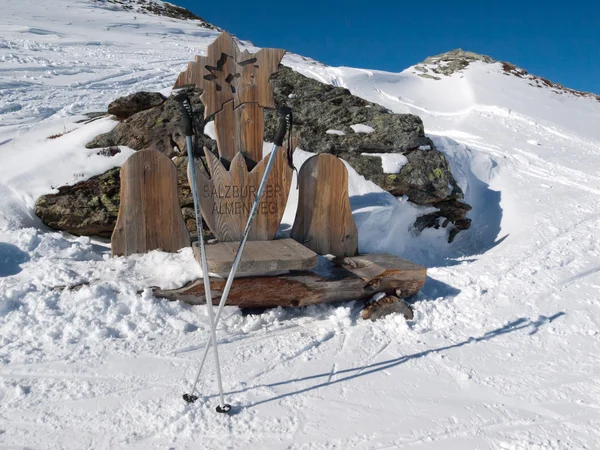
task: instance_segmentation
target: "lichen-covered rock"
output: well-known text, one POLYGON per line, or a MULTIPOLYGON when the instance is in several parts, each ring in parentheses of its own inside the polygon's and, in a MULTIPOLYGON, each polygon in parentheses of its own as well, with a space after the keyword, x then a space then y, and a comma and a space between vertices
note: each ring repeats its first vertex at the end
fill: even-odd
MULTIPOLYGON (((324 152, 337 154, 346 152, 363 153, 374 153, 401 152, 424 145, 432 145, 431 141, 425 136, 423 124, 419 117, 411 114, 394 114, 380 105, 372 103, 351 94, 349 90, 318 82, 282 66, 276 74, 271 78, 276 104, 289 106, 293 109, 294 119, 293 126, 300 138, 299 147, 308 151, 319 153, 324 152), (372 133, 357 133, 350 126, 362 123, 374 129, 372 133), (340 131, 345 134, 327 134, 328 130, 340 131)), ((266 111, 265 116, 265 141, 272 141, 277 129, 276 111, 266 111)))
MULTIPOLYGON (((465 216, 470 207, 462 202, 463 194, 452 175, 446 158, 425 135, 421 118, 410 114, 394 114, 381 106, 352 95, 348 90, 321 83, 297 73, 286 67, 280 67, 280 71, 271 78, 276 104, 292 106, 294 113, 294 135, 301 137, 299 147, 307 151, 332 153, 347 161, 359 174, 396 196, 406 195, 412 203, 438 207, 440 211, 420 218, 415 225, 419 229, 451 224, 451 240, 459 230, 468 228, 470 222, 465 216), (396 174, 384 173, 381 158, 372 153, 402 153, 409 162, 396 174)), ((138 150, 151 148, 163 152, 172 158, 178 170, 179 199, 187 226, 194 233, 193 201, 187 178, 187 159, 185 155, 185 139, 181 125, 181 111, 179 103, 170 97, 158 105, 135 113, 118 124, 111 132, 98 136, 88 144, 88 148, 109 148, 122 145, 138 150)), ((62 188, 58 194, 43 197, 38 201, 40 218, 51 227, 68 231, 74 234, 89 234, 110 235, 117 214, 103 209, 102 202, 89 209, 89 216, 82 221, 85 211, 85 199, 92 203, 103 195, 95 178, 74 186, 62 188), (78 204, 73 213, 65 205, 78 204)), ((204 134, 203 107, 199 99, 200 90, 189 91, 196 118, 196 149, 207 147, 210 151, 217 152, 216 142, 204 134)), ((265 141, 273 141, 277 123, 276 112, 266 110, 265 115, 265 141)), ((118 175, 114 194, 118 197, 118 175)), ((111 204, 118 205, 111 196, 111 204)), ((199 163, 198 170, 204 170, 199 163)))
MULTIPOLYGON (((185 138, 181 124, 182 114, 180 104, 170 97, 160 105, 134 114, 124 120, 108 133, 100 135, 87 144, 87 148, 102 148, 121 145, 129 147, 135 150, 152 149, 161 151, 171 158, 185 152, 185 138)), ((199 99, 199 95, 197 92, 189 97, 196 117, 195 125, 198 131, 195 143, 196 148, 200 150, 205 146, 209 147, 212 151, 216 151, 216 142, 203 133, 204 123, 202 119, 204 108, 199 99)))
POLYGON ((96 176, 71 186, 60 187, 58 193, 42 196, 37 200, 35 211, 45 224, 52 228, 68 232, 75 235, 91 235, 105 237, 110 237, 118 216, 120 183, 119 174, 120 170, 115 168, 101 175, 96 176))
POLYGON ((451 173, 447 160, 441 152, 431 149, 427 150, 418 148, 404 153, 409 162, 396 174, 384 173, 382 165, 381 157, 365 155, 349 152, 340 153, 337 155, 345 160, 361 175, 396 196, 406 195, 411 202, 421 205, 435 205, 435 203, 451 199, 462 199, 464 195, 451 173))
POLYGON ((155 92, 149 92, 141 91, 125 97, 121 97, 115 100, 108 105, 108 113, 116 116, 122 120, 127 118, 139 112, 161 105, 167 99, 161 93, 155 92))

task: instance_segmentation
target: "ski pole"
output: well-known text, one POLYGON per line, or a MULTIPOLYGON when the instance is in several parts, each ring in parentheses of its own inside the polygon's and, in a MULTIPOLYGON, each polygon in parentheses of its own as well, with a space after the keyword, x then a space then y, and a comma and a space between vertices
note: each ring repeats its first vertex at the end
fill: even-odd
MULTIPOLYGON (((187 95, 185 93, 177 95, 175 99, 181 101, 182 108, 184 133, 186 137, 186 143, 188 158, 189 175, 191 179, 191 187, 193 198, 196 223, 198 239, 200 243, 201 257, 201 268, 202 268, 206 302, 208 312, 211 340, 213 345, 220 402, 215 411, 221 413, 226 413, 231 410, 231 406, 225 403, 224 399, 216 333, 216 326, 214 314, 207 261, 203 233, 203 226, 198 197, 196 181, 196 173, 193 152, 193 132, 192 119, 193 111, 187 95)), ((183 398, 189 403, 194 402, 197 398, 192 395, 184 394, 183 398)))
MULTIPOLYGON (((291 108, 286 107, 279 108, 279 126, 278 131, 275 137, 273 147, 253 204, 245 229, 232 266, 229 274, 219 303, 215 320, 215 327, 217 326, 222 311, 227 300, 236 271, 242 256, 243 251, 253 219, 258 209, 259 204, 271 170, 274 163, 277 150, 282 146, 286 131, 290 130, 291 134, 292 114, 291 108)), ((210 340, 206 345, 201 361, 191 392, 188 396, 195 401, 198 397, 194 395, 195 390, 212 342, 210 340)))

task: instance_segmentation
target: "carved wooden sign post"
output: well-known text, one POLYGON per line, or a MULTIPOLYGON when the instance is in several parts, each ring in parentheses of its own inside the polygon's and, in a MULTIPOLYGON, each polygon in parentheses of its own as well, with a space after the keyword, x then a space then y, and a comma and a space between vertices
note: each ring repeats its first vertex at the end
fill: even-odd
MULTIPOLYGON (((285 51, 278 49, 263 49, 254 54, 240 50, 232 37, 227 33, 223 33, 207 48, 207 57, 197 56, 179 76, 174 87, 194 84, 203 91, 201 100, 205 107, 205 119, 215 115, 215 129, 220 160, 205 148, 211 179, 199 172, 197 178, 202 215, 219 241, 233 241, 240 240, 267 162, 263 157, 264 114, 263 108, 275 108, 272 90, 268 81, 270 75, 276 71, 285 51), (250 171, 245 159, 256 165, 250 171)), ((249 240, 270 240, 274 238, 282 218, 289 192, 292 178, 292 169, 287 162, 284 148, 280 147, 264 196, 260 204, 249 235, 249 240)))

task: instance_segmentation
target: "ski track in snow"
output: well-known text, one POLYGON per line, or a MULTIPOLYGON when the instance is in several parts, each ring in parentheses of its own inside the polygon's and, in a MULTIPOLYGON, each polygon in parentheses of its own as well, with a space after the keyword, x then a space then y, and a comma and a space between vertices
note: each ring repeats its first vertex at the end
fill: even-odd
MULTIPOLYGON (((76 158, 92 125, 75 124, 74 115, 105 108, 116 97, 141 90, 167 90, 194 54, 201 54, 218 33, 189 22, 101 8, 92 2, 55 0, 46 4, 25 0, 7 6, 0 32, 0 445, 19 448, 181 448, 382 449, 386 448, 593 449, 600 440, 600 206, 600 133, 588 124, 598 120, 600 103, 530 87, 526 82, 477 64, 440 82, 421 79, 411 74, 328 67, 298 55, 288 54, 283 62, 306 75, 342 88, 396 111, 418 113, 437 148, 445 153, 472 209, 473 226, 448 247, 445 230, 429 230, 415 237, 407 227, 420 210, 382 194, 350 170, 350 189, 363 250, 392 252, 427 265, 429 278, 421 293, 413 299, 414 322, 393 315, 375 323, 361 321, 358 302, 243 315, 237 308, 227 308, 218 328, 225 392, 235 411, 230 417, 216 414, 216 378, 210 357, 199 385, 200 400, 191 406, 183 403, 208 335, 207 309, 153 298, 148 286, 178 287, 200 274, 190 251, 168 256, 159 252, 128 258, 109 258, 106 243, 49 231, 31 213, 34 199, 53 182, 75 182, 76 158), (66 168, 47 175, 35 179, 13 160, 21 152, 35 165, 35 148, 64 155, 66 168), (78 129, 49 145, 45 137, 72 128, 78 129), (378 198, 373 205, 358 202, 364 193, 378 198)), ((123 162, 96 159, 87 177, 123 162)), ((295 157, 298 166, 311 154, 297 150, 295 157)), ((112 126, 107 122, 95 122, 99 130, 112 126)))

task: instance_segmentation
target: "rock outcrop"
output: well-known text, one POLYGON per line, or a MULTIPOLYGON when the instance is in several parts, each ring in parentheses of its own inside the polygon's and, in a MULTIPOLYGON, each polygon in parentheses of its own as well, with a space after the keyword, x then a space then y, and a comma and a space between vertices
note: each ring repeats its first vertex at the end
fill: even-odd
MULTIPOLYGON (((421 118, 410 114, 395 114, 381 106, 352 95, 348 90, 321 83, 297 73, 286 67, 282 67, 271 79, 277 105, 290 105, 294 111, 294 133, 300 137, 299 147, 307 151, 332 153, 347 161, 359 174, 396 196, 406 195, 415 204, 439 207, 439 212, 420 217, 415 226, 420 229, 427 227, 451 226, 451 239, 461 230, 469 227, 470 221, 464 217, 471 207, 462 202, 464 196, 453 177, 445 157, 425 135, 421 118), (402 153, 409 162, 397 173, 384 173, 381 157, 376 154, 402 153)), ((121 145, 137 150, 151 148, 161 151, 173 159, 178 168, 179 178, 179 199, 189 230, 194 233, 193 203, 186 177, 185 137, 181 125, 181 112, 179 104, 171 97, 166 100, 153 93, 139 93, 111 102, 111 111, 124 119, 110 132, 96 137, 87 147, 109 149, 121 145)), ((109 236, 112 230, 118 209, 119 181, 117 168, 104 174, 73 186, 60 188, 59 193, 42 197, 37 202, 36 212, 48 226, 78 234, 109 236)), ((217 152, 216 142, 203 133, 203 106, 199 100, 199 92, 192 91, 191 101, 197 120, 196 148, 201 149, 205 146, 212 152, 217 152)), ((273 141, 277 122, 274 111, 265 111, 265 141, 273 141)))
POLYGON ((120 187, 119 168, 114 168, 102 174, 70 186, 59 187, 59 193, 46 195, 39 198, 36 203, 36 213, 46 225, 54 229, 65 231, 75 235, 82 235, 110 237, 117 219, 119 204, 119 191, 120 187))
POLYGON ((487 63, 491 63, 496 62, 491 57, 460 49, 456 49, 451 51, 426 58, 422 63, 413 67, 419 77, 428 78, 439 80, 441 76, 449 76, 464 69, 473 62, 480 61, 487 63))
POLYGON ((121 120, 125 119, 137 113, 163 104, 166 99, 162 94, 155 92, 147 92, 143 91, 119 98, 108 105, 108 113, 115 115, 121 120))
POLYGON ((200 27, 219 30, 218 28, 186 9, 171 3, 161 1, 159 2, 152 0, 91 0, 97 4, 112 8, 120 8, 126 11, 131 11, 140 14, 149 14, 176 19, 185 20, 192 20, 197 21, 200 27))

